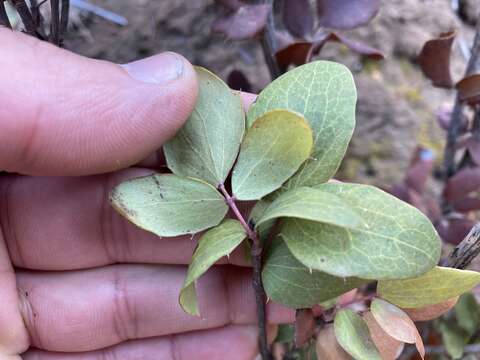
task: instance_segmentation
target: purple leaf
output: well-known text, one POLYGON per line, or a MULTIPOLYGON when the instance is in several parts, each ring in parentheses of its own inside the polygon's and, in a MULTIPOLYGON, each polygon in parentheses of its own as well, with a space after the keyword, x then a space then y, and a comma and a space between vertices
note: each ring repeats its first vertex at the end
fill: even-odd
POLYGON ((262 32, 266 24, 267 18, 271 9, 270 5, 247 5, 239 7, 235 12, 217 18, 212 25, 212 31, 223 33, 228 38, 234 40, 242 40, 252 38, 261 32, 262 32))
POLYGON ((317 0, 317 5, 319 20, 319 25, 324 27, 338 29, 352 29, 368 23, 377 13, 380 6, 380 0, 317 0))
POLYGON ((315 46, 311 53, 315 55, 320 52, 322 48, 328 41, 332 41, 341 43, 354 52, 367 57, 371 58, 375 60, 379 60, 384 59, 384 55, 381 51, 370 46, 362 42, 351 39, 339 33, 331 32, 319 31, 315 36, 315 46))
POLYGON ((459 200, 463 198, 471 192, 480 189, 480 168, 476 167, 474 168, 468 167, 461 170, 448 180, 443 195, 450 203, 454 203, 459 200))
POLYGON ((479 139, 472 137, 468 139, 466 143, 466 147, 472 160, 475 164, 480 166, 480 139, 479 139))
POLYGON ((456 245, 461 242, 475 224, 475 222, 467 218, 463 217, 460 217, 452 219, 444 220, 437 228, 438 233, 444 241, 451 244, 456 245))
POLYGON ((418 148, 415 153, 407 173, 405 181, 408 187, 414 189, 417 193, 422 194, 425 189, 426 184, 427 180, 431 174, 434 164, 435 156, 433 152, 428 149, 418 148))
POLYGON ((308 0, 283 0, 283 21, 285 26, 289 31, 290 33, 299 38, 302 38, 312 32, 314 23, 313 13, 310 1, 308 0))
POLYGON ((476 211, 480 210, 480 198, 471 196, 466 197, 456 201, 453 205, 454 209, 460 212, 463 212, 476 211))
POLYGON ((232 70, 228 76, 227 81, 228 86, 232 89, 247 92, 252 92, 252 88, 250 83, 246 77, 241 71, 235 69, 233 70, 232 70))
POLYGON ((450 59, 452 44, 456 34, 455 30, 441 34, 438 38, 427 41, 424 45, 418 58, 418 61, 424 74, 431 80, 434 86, 448 88, 452 88, 453 84, 450 72, 450 59))
POLYGON ((480 74, 473 74, 467 76, 458 82, 456 85, 461 102, 462 101, 466 102, 470 104, 476 104, 480 102, 480 74))

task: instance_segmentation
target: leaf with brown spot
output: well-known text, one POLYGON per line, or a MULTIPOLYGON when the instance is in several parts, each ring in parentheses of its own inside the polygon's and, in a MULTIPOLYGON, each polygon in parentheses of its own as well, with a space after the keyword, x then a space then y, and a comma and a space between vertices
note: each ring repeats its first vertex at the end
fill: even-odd
POLYGON ((455 30, 442 34, 437 38, 427 41, 423 47, 418 58, 418 61, 424 74, 431 80, 434 86, 448 88, 452 88, 453 84, 450 72, 450 60, 452 44, 456 34, 455 30))
POLYGON ((310 1, 308 0, 283 0, 283 21, 285 26, 293 35, 297 37, 302 38, 312 32, 314 23, 313 12, 310 1))
POLYGON ((307 343, 313 336, 315 332, 316 324, 315 318, 312 310, 307 308, 308 309, 300 309, 296 310, 295 321, 295 343, 296 347, 301 347, 307 343))
POLYGON ((456 84, 456 89, 457 87, 459 97, 461 101, 466 102, 470 104, 477 104, 480 100, 480 74, 472 74, 467 76, 461 80, 456 84))
POLYGON ((423 359, 425 355, 425 351, 422 339, 414 323, 405 312, 396 306, 382 299, 374 299, 370 309, 373 316, 381 328, 389 335, 396 340, 407 343, 415 344, 419 353, 423 359))
POLYGON ((234 12, 218 18, 212 23, 212 31, 223 33, 228 38, 234 40, 243 40, 255 37, 258 34, 264 29, 267 19, 271 9, 271 5, 246 5, 240 7, 234 12))
POLYGON ((318 359, 325 360, 351 360, 351 358, 341 347, 338 343, 335 335, 334 328, 332 324, 327 324, 320 332, 317 337, 316 344, 316 350, 318 359))
POLYGON ((449 299, 437 304, 427 306, 420 308, 407 308, 403 309, 409 316, 413 321, 427 321, 432 320, 438 318, 449 311, 450 309, 454 307, 457 302, 459 297, 458 296, 453 298, 449 299))
POLYGON ((317 0, 317 8, 319 19, 319 25, 327 28, 344 29, 352 29, 368 23, 378 12, 380 5, 380 0, 317 0))
POLYGON ((383 360, 393 360, 397 359, 402 352, 404 347, 404 343, 395 339, 389 335, 383 330, 375 319, 370 311, 364 313, 363 317, 367 325, 370 332, 371 337, 381 356, 383 360))

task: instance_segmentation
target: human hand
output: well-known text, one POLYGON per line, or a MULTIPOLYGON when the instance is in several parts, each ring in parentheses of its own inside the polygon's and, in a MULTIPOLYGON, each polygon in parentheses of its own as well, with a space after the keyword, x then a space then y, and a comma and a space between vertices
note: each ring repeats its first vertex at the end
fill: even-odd
MULTIPOLYGON (((6 29, 0 29, 0 170, 23 175, 0 174, 0 359, 18 359, 35 360, 131 359, 180 360, 253 359, 257 352, 257 336, 254 298, 250 283, 250 268, 230 265, 217 266, 200 279, 198 292, 202 318, 190 317, 178 306, 178 296, 195 243, 190 237, 166 238, 160 239, 131 225, 112 210, 108 200, 109 189, 125 179, 150 173, 159 163, 155 150, 175 133, 192 111, 196 99, 197 87, 194 71, 186 60, 177 55, 166 53, 123 67, 106 62, 86 59, 6 29)), ((269 323, 292 321, 292 312, 276 305, 269 304, 269 323)), ((242 254, 230 258, 232 263, 242 265, 242 254)))

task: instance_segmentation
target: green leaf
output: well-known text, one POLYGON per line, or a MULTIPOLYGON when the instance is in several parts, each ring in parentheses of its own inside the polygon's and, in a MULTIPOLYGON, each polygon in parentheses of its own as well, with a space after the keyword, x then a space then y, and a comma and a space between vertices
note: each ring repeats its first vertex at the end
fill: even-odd
POLYGON ((190 117, 173 139, 163 146, 168 167, 176 174, 205 180, 216 187, 226 179, 236 159, 245 128, 245 120, 243 106, 239 94, 233 93, 223 81, 209 71, 200 67, 196 67, 197 76, 199 83, 199 93, 196 105, 190 117))
POLYGON ((282 343, 289 343, 294 341, 295 329, 294 325, 288 324, 280 324, 278 327, 278 331, 277 335, 275 339, 275 342, 282 343))
POLYGON ((440 241, 433 226, 425 215, 410 205, 372 186, 341 183, 326 183, 314 188, 337 196, 364 219, 365 228, 349 229, 311 221, 295 219, 285 219, 281 230, 281 234, 293 255, 306 266, 338 276, 355 276, 366 279, 393 279, 414 277, 425 273, 437 264, 440 254, 440 241))
POLYGON ((352 135, 355 123, 356 90, 352 74, 344 65, 327 61, 316 61, 297 67, 275 80, 262 91, 246 116, 249 127, 258 118, 268 111, 277 108, 285 108, 302 114, 308 121, 313 130, 314 136, 314 149, 311 159, 307 161, 297 174, 286 184, 291 187, 315 185, 326 181, 334 175, 340 164, 352 135))
POLYGON ((154 233, 159 236, 175 236, 198 232, 219 224, 226 215, 228 208, 222 195, 210 185, 201 181, 169 174, 165 175, 156 174, 126 181, 114 188, 111 194, 111 202, 115 209, 122 215, 141 228, 154 233))
POLYGON ((380 355, 372 340, 368 327, 364 320, 350 309, 345 309, 339 311, 336 315, 334 321, 334 329, 337 340, 344 350, 350 354, 355 360, 382 360, 380 355))
POLYGON ((228 219, 223 221, 220 225, 208 231, 202 236, 194 253, 181 291, 179 301, 181 306, 187 313, 198 316, 199 314, 195 289, 195 281, 202 275, 216 262, 224 256, 229 255, 246 237, 245 231, 239 221, 228 219))
POLYGON ((312 188, 304 187, 300 187, 286 192, 277 197, 265 211, 262 217, 257 221, 257 226, 275 218, 286 217, 290 217, 310 220, 348 228, 364 228, 365 226, 363 218, 350 208, 349 204, 345 202, 340 198, 327 192, 312 188))
POLYGON ((461 296, 458 301, 454 308, 454 310, 458 324, 461 328, 465 330, 469 337, 473 336, 478 329, 480 325, 480 309, 475 297, 472 293, 466 293, 461 296))
POLYGON ((254 200, 259 199, 277 189, 292 176, 311 154, 313 141, 312 131, 307 121, 299 114, 283 109, 276 109, 266 113, 256 120, 247 133, 241 145, 240 153, 232 174, 232 187, 235 197, 240 200, 254 200))
POLYGON ((263 284, 268 297, 276 302, 292 308, 307 308, 319 303, 332 299, 344 293, 365 283, 365 280, 354 278, 339 278, 319 271, 311 270, 304 266, 294 258, 283 241, 276 237, 266 254, 262 275, 263 284))
POLYGON ((378 281, 377 292, 382 298, 403 308, 416 308, 439 303, 446 300, 467 292, 480 282, 480 273, 472 271, 441 267, 437 266, 425 274, 419 277, 410 279, 378 281))
POLYGON ((457 324, 449 323, 442 321, 439 326, 440 332, 442 336, 443 343, 449 355, 454 359, 461 359, 464 352, 464 348, 468 343, 469 338, 463 330, 459 328, 457 324))

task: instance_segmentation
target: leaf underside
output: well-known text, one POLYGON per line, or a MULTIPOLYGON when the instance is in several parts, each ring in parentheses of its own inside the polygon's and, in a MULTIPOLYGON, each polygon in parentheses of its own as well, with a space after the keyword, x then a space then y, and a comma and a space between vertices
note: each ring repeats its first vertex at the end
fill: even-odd
POLYGON ((232 219, 226 219, 218 226, 210 230, 203 235, 193 255, 180 295, 179 301, 183 309, 188 313, 192 315, 199 315, 195 286, 195 281, 211 267, 216 262, 223 257, 229 255, 246 237, 245 231, 240 222, 232 219))
POLYGON ((367 282, 366 280, 355 278, 340 278, 315 270, 311 271, 297 260, 292 255, 285 244, 280 238, 276 238, 268 250, 266 254, 262 275, 263 284, 268 297, 276 302, 292 308, 307 308, 319 303, 332 299, 367 282))
POLYGON ((377 289, 378 294, 386 300, 403 308, 416 308, 440 303, 446 300, 464 293, 468 291, 480 282, 480 273, 472 271, 441 267, 437 266, 425 274, 416 278, 397 280, 379 281, 377 289))
POLYGON ((203 68, 196 67, 197 76, 199 84, 199 93, 196 105, 190 117, 174 138, 164 145, 164 151, 168 167, 176 174, 205 180, 216 187, 226 179, 236 159, 245 128, 245 117, 242 102, 238 93, 233 93, 224 82, 215 75, 203 68))
POLYGON ((352 210, 362 217, 366 227, 362 229, 349 229, 317 222, 292 218, 284 220, 281 230, 281 235, 294 256, 307 267, 339 276, 354 276, 366 279, 394 279, 415 277, 425 273, 437 264, 440 254, 440 241, 436 232, 429 220, 417 209, 372 186, 341 183, 327 183, 314 188, 337 196, 350 206, 352 210))
POLYGON ((159 236, 175 236, 195 233, 217 225, 226 215, 228 208, 222 195, 210 185, 201 181, 169 174, 165 175, 156 174, 126 181, 117 186, 111 193, 111 201, 117 211, 140 228, 154 233, 159 236))
POLYGON ((255 120, 268 111, 279 108, 285 108, 301 114, 306 118, 313 130, 314 138, 314 144, 311 158, 306 162, 292 179, 287 183, 287 187, 293 187, 314 185, 325 182, 335 174, 343 158, 354 129, 355 121, 356 90, 352 74, 344 65, 327 61, 316 61, 298 67, 288 72, 275 80, 261 92, 247 114, 247 123, 250 127, 255 120))
POLYGON ((311 154, 313 141, 312 131, 307 121, 299 114, 283 109, 276 109, 263 114, 248 130, 242 143, 238 159, 232 173, 232 190, 236 198, 240 200, 257 200, 279 188, 282 184, 292 176, 311 154))

